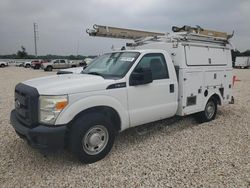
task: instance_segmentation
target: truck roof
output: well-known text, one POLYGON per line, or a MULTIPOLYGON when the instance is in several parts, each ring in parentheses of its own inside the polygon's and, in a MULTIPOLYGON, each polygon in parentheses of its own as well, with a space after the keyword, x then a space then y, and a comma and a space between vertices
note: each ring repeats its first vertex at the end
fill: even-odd
POLYGON ((126 50, 120 50, 109 52, 108 53, 124 52, 132 52, 147 53, 155 53, 153 52, 157 53, 162 52, 163 53, 167 51, 168 50, 160 49, 128 49, 126 50))

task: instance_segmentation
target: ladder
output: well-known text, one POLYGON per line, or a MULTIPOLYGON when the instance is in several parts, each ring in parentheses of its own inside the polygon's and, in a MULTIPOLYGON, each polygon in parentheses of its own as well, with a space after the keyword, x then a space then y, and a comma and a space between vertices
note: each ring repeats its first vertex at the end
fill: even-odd
POLYGON ((178 28, 180 27, 173 26, 172 28, 173 34, 167 33, 151 32, 147 31, 137 30, 122 28, 106 26, 98 25, 93 25, 93 29, 87 29, 86 32, 91 36, 105 37, 123 39, 127 39, 134 40, 134 43, 129 43, 126 45, 130 46, 134 46, 142 44, 147 41, 153 40, 158 41, 156 40, 160 41, 163 38, 167 39, 171 41, 173 40, 190 42, 195 41, 193 42, 198 42, 213 43, 220 44, 224 46, 229 43, 229 39, 233 37, 233 32, 231 35, 226 33, 227 32, 222 32, 204 29, 199 26, 195 27, 185 26, 178 28))
POLYGON ((165 34, 166 33, 153 32, 138 30, 129 29, 114 27, 98 25, 94 25, 93 28, 94 29, 87 29, 86 31, 89 35, 90 36, 94 36, 105 37, 123 39, 137 40, 142 39, 147 37, 151 37, 164 36, 165 34))
POLYGON ((180 27, 174 26, 172 27, 172 31, 177 33, 180 32, 187 32, 189 34, 203 37, 214 38, 220 38, 222 40, 227 40, 231 38, 232 38, 233 34, 230 35, 225 32, 216 31, 212 30, 204 29, 197 25, 196 27, 193 27, 185 25, 186 26, 180 27))

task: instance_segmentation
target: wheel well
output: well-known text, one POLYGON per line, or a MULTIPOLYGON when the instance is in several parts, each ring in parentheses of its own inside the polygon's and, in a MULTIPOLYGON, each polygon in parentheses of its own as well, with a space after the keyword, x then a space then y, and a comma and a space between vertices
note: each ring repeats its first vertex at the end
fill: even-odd
POLYGON ((92 107, 85 110, 79 113, 74 117, 73 121, 79 117, 92 112, 96 112, 104 114, 106 117, 110 117, 110 119, 113 123, 114 121, 114 125, 117 131, 120 131, 121 129, 121 122, 120 117, 116 110, 110 107, 106 106, 95 106, 97 107, 92 107))
POLYGON ((214 94, 209 98, 213 98, 217 103, 217 104, 221 105, 221 100, 218 94, 214 94))

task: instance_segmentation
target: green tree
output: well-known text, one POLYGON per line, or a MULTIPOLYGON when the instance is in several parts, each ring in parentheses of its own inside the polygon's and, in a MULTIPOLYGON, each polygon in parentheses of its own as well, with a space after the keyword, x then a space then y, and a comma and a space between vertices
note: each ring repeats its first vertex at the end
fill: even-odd
POLYGON ((20 49, 17 53, 17 57, 21 59, 29 58, 28 57, 28 52, 27 54, 26 50, 24 46, 21 46, 21 51, 20 49))

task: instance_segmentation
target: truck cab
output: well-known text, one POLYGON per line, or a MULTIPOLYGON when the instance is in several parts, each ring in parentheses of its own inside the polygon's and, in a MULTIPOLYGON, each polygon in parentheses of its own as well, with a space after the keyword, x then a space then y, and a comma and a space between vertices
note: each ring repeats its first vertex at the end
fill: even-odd
MULTIPOLYGON (((15 108, 12 112, 11 117, 12 124, 19 135, 29 140, 32 145, 41 149, 57 149, 66 145, 69 140, 65 140, 66 135, 70 134, 78 125, 73 125, 75 122, 82 123, 82 118, 92 116, 93 112, 97 117, 101 117, 100 121, 109 122, 108 126, 114 132, 119 132, 131 127, 158 120, 170 117, 176 114, 178 104, 177 100, 178 94, 178 87, 176 73, 169 54, 163 50, 132 50, 128 51, 120 51, 105 54, 99 57, 88 67, 81 74, 61 75, 40 78, 26 81, 17 85, 15 91, 15 108), (102 116, 110 114, 108 119, 102 116)), ((100 135, 96 133, 96 136, 90 137, 89 140, 99 140, 100 135)), ((98 129, 102 134, 106 132, 98 129)))

